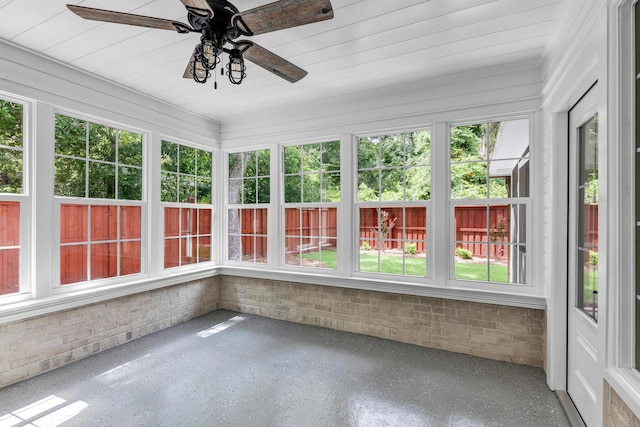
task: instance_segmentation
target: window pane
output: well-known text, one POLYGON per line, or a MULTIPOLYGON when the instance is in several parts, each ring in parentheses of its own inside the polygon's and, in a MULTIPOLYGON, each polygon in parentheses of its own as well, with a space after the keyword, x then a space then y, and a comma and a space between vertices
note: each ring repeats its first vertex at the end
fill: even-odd
POLYGON ((180 256, 179 239, 165 239, 164 246, 164 268, 169 268, 176 267, 180 265, 180 256))
POLYGON ((361 169, 375 168, 379 166, 379 138, 371 137, 365 137, 363 138, 359 138, 358 143, 358 168, 361 169))
POLYGON ((258 178, 258 192, 257 203, 270 203, 270 178, 258 178))
POLYGON ((381 146, 381 165, 383 168, 390 167, 403 167, 405 158, 404 153, 404 139, 403 135, 399 135, 388 135, 383 138, 381 146))
POLYGON ((197 181, 197 192, 196 199, 198 203, 209 204, 211 203, 211 179, 207 178, 199 178, 197 181))
POLYGON ((16 202, 0 201, 0 295, 4 295, 17 292, 19 291, 20 277, 20 248, 10 248, 20 245, 20 203, 16 202))
POLYGON ((373 170, 371 171, 360 171, 358 174, 358 201, 378 201, 380 198, 380 193, 379 170, 373 170))
POLYGON ((473 163, 451 164, 451 199, 480 199, 487 198, 487 187, 486 182, 487 178, 486 163, 482 162, 473 163))
POLYGON ((302 202, 302 187, 301 189, 302 182, 300 176, 285 176, 285 203, 298 203, 302 202))
POLYGON ((114 277, 118 276, 118 264, 117 243, 107 243, 105 244, 95 244, 91 245, 91 279, 96 279, 114 277))
POLYGON ((303 145, 303 172, 316 172, 320 170, 320 161, 321 157, 320 150, 320 144, 316 143, 310 144, 303 145))
POLYGON ((120 206, 120 235, 121 239, 141 239, 141 206, 120 206))
POLYGON ((116 146, 116 130, 103 125, 90 123, 89 128, 89 158, 96 160, 110 162, 115 162, 116 146))
POLYGON ((472 262, 474 261, 456 255, 454 267, 454 278, 459 280, 476 281, 487 281, 487 262, 472 262))
POLYGON ((195 183, 193 179, 185 176, 180 175, 179 182, 180 182, 179 191, 179 202, 186 203, 195 203, 195 183))
POLYGON ((178 237, 180 234, 180 208, 173 208, 165 207, 164 210, 164 233, 165 237, 178 237))
POLYGON ((407 166, 425 166, 430 165, 430 135, 428 131, 421 131, 419 132, 414 132, 406 135, 406 162, 407 166))
POLYGON ((451 127, 451 137, 450 156, 452 162, 460 162, 479 161, 486 160, 486 156, 483 151, 483 137, 485 134, 485 125, 481 125, 463 126, 451 127))
POLYGON ((178 172, 178 145, 174 143, 166 141, 162 141, 161 152, 161 167, 162 171, 178 172))
POLYGON ((178 175, 173 173, 163 172, 161 174, 161 200, 164 202, 177 202, 178 198, 178 175))
POLYGON ((22 105, 0 99, 0 145, 19 148, 23 146, 23 109, 22 105))
POLYGON ((82 120, 62 115, 56 114, 55 119, 55 154, 64 155, 86 158, 87 142, 87 123, 82 120))
POLYGON ((245 178, 243 184, 243 190, 244 198, 243 203, 248 204, 255 204, 257 201, 256 192, 257 180, 254 178, 245 178))
POLYGON ((242 204, 242 191, 243 179, 229 179, 228 182, 229 204, 242 204))
POLYGON ((198 231, 197 231, 199 235, 207 235, 211 234, 211 227, 212 209, 198 209, 198 231))
POLYGON ((336 269, 336 260, 335 251, 337 235, 337 208, 311 208, 307 209, 285 209, 285 226, 286 264, 293 265, 336 269), (322 254, 325 250, 332 253, 327 253, 325 257, 322 254))
POLYGON ((4 295, 19 292, 20 272, 20 249, 0 249, 0 295, 4 295))
POLYGON ((508 184, 511 179, 506 177, 490 177, 489 184, 489 198, 506 198, 510 196, 509 192, 510 188, 509 184, 508 184))
POLYGON ((91 208, 91 241, 117 240, 118 236, 117 222, 118 218, 117 211, 118 210, 117 206, 105 206, 93 205, 91 208))
POLYGON ((60 239, 61 243, 87 242, 88 238, 88 205, 65 205, 60 206, 60 239))
POLYGON ((179 145, 179 173, 183 174, 196 175, 196 149, 183 145, 179 145))
POLYGON ((210 178, 212 173, 211 171, 212 165, 212 157, 211 153, 203 150, 197 150, 197 175, 201 177, 210 178))
POLYGON ((142 168, 119 166, 118 169, 119 174, 118 177, 118 199, 125 200, 142 200, 142 168))
POLYGON ((60 281, 61 285, 87 281, 88 280, 87 269, 87 255, 88 245, 74 245, 72 246, 62 246, 60 249, 60 281))
POLYGON ((406 183, 405 200, 411 201, 424 200, 430 200, 431 180, 431 174, 430 176, 431 168, 429 167, 413 167, 406 170, 406 183))
POLYGON ((320 202, 320 174, 312 174, 308 175, 303 175, 303 202, 307 203, 312 202, 320 202))
POLYGON ((141 271, 141 245, 140 241, 130 241, 120 243, 120 275, 126 275, 140 273, 141 271))
POLYGON ((54 161, 55 173, 54 181, 55 193, 56 196, 76 197, 86 197, 86 161, 67 158, 56 157, 54 161))
POLYGON ((257 174, 257 163, 256 152, 251 151, 243 153, 244 161, 244 172, 243 177, 255 177, 257 174))
POLYGON ((116 171, 115 165, 92 162, 89 162, 89 198, 116 199, 116 193, 115 189, 116 179, 115 175, 116 171))
POLYGON ((197 250, 197 254, 198 262, 205 262, 211 260, 211 248, 210 250, 211 242, 211 238, 208 236, 199 236, 198 239, 197 250))
POLYGON ((332 142, 327 142, 322 144, 323 153, 322 154, 322 162, 324 171, 340 171, 340 144, 337 140, 332 142))
POLYGON ((270 176, 270 149, 258 150, 258 176, 270 176))
POLYGON ((142 135, 121 130, 119 132, 119 161, 121 164, 142 167, 142 135))
POLYGON ((291 146, 289 147, 285 147, 284 152, 284 174, 293 174, 301 172, 301 148, 297 146, 291 146))
POLYGON ((322 202, 340 202, 340 173, 324 173, 323 176, 323 187, 322 202))
POLYGON ((0 148, 0 193, 10 193, 19 194, 23 192, 22 184, 23 166, 22 151, 8 148, 0 148))
POLYGON ((382 200, 404 200, 404 182, 403 169, 393 169, 389 170, 381 170, 382 200))

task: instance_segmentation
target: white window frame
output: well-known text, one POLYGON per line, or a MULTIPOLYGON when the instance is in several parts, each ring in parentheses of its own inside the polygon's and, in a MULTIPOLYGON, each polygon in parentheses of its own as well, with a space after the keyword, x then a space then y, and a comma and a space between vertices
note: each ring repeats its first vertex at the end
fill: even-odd
MULTIPOLYGON (((214 172, 216 169, 216 150, 176 138, 168 137, 160 137, 157 151, 158 189, 157 199, 160 208, 158 218, 158 234, 160 237, 160 254, 157 267, 162 274, 170 274, 200 270, 204 268, 209 268, 215 263, 216 245, 214 238, 216 235, 216 226, 215 222, 216 216, 215 206, 217 201, 216 196, 219 193, 215 190, 217 181, 214 172), (161 146, 162 142, 166 142, 175 144, 179 146, 185 146, 210 153, 211 157, 211 203, 207 204, 203 203, 169 202, 162 201, 161 192, 162 192, 161 183, 162 170, 161 169, 161 146), (171 267, 165 267, 164 263, 165 251, 165 241, 164 218, 165 208, 210 209, 211 213, 210 236, 210 259, 207 261, 199 262, 171 267)), ((180 178, 181 173, 177 172, 175 174, 180 178)), ((177 191, 179 191, 179 178, 177 191)), ((189 176, 193 175, 183 174, 189 176)))
POLYGON ((535 142, 533 129, 535 122, 533 115, 520 115, 508 116, 497 115, 483 118, 482 120, 471 120, 448 122, 446 155, 447 175, 447 185, 446 196, 449 207, 449 212, 447 220, 449 228, 447 266, 447 286, 467 288, 471 287, 478 288, 488 291, 521 293, 531 292, 535 287, 533 280, 533 271, 535 267, 535 249, 533 232, 533 202, 535 193, 534 182, 531 178, 531 174, 535 173, 535 152, 532 146, 535 142), (493 122, 506 122, 520 119, 527 119, 529 123, 529 143, 528 160, 530 165, 529 196, 525 197, 466 199, 451 199, 451 192, 451 128, 459 126, 469 126, 493 122), (463 205, 467 206, 476 205, 524 205, 526 210, 525 216, 526 250, 526 284, 510 283, 503 283, 487 281, 476 281, 456 279, 454 274, 455 266, 455 207, 463 205))
POLYGON ((20 216, 19 220, 20 228, 19 234, 20 242, 19 246, 14 247, 20 250, 19 273, 19 289, 17 293, 8 294, 0 296, 0 305, 4 304, 8 304, 29 299, 31 295, 30 276, 29 268, 32 258, 30 241, 31 207, 33 203, 31 196, 30 186, 31 157, 32 125, 32 103, 26 99, 0 91, 0 99, 17 104, 22 105, 22 145, 21 149, 22 153, 22 194, 10 193, 0 193, 0 201, 18 202, 20 209, 20 216))
MULTIPOLYGON (((433 221, 432 208, 433 192, 430 200, 403 200, 389 201, 385 200, 373 201, 358 201, 358 194, 359 169, 358 160, 358 142, 360 138, 428 131, 430 140, 429 164, 422 167, 429 167, 431 176, 431 187, 433 191, 433 158, 434 126, 429 124, 421 127, 398 128, 362 133, 353 135, 353 157, 352 161, 353 181, 354 230, 352 235, 354 256, 353 272, 355 276, 372 279, 381 279, 386 278, 410 283, 423 284, 432 282, 434 271, 432 252, 433 244, 433 221), (360 208, 378 208, 382 209, 386 207, 395 207, 399 208, 422 207, 426 208, 426 237, 425 242, 426 248, 425 259, 426 276, 416 276, 379 272, 368 272, 360 271, 360 208)), ((406 165, 406 160, 401 168, 406 178, 406 171, 412 167, 406 165)), ((406 238, 402 237, 403 244, 407 242, 406 238)))
MULTIPOLYGON (((284 271, 295 271, 321 275, 336 276, 341 276, 350 274, 345 271, 345 262, 343 262, 341 253, 344 249, 342 232, 344 228, 341 222, 341 214, 345 196, 343 184, 344 171, 343 152, 344 139, 337 137, 320 137, 307 140, 279 144, 277 151, 278 161, 277 173, 278 177, 278 190, 277 198, 279 205, 279 225, 278 239, 279 244, 278 253, 278 268, 284 271), (340 167, 338 171, 340 175, 340 202, 311 202, 285 203, 285 168, 284 159, 286 147, 302 147, 306 145, 336 142, 340 145, 340 167), (307 267, 299 265, 287 265, 286 260, 286 209, 324 209, 336 209, 336 265, 335 269, 318 267, 307 267)), ((319 170, 320 176, 326 171, 319 170)), ((272 167, 272 177, 275 172, 272 167)), ((277 199, 272 196, 271 200, 277 199)))
MULTIPOLYGON (((51 291, 53 295, 102 287, 110 285, 133 282, 148 277, 148 255, 149 251, 148 228, 148 189, 149 151, 148 146, 149 134, 143 130, 129 126, 67 110, 54 108, 51 123, 54 127, 50 132, 55 141, 55 116, 62 115, 85 121, 91 124, 96 124, 124 131, 142 135, 142 178, 141 201, 118 199, 103 199, 89 198, 87 193, 84 197, 76 197, 56 196, 52 184, 53 211, 52 250, 51 269, 52 274, 51 285, 51 291), (60 274, 61 241, 60 236, 60 208, 62 204, 91 205, 129 206, 141 206, 141 219, 140 224, 141 230, 140 273, 109 278, 91 280, 61 285, 60 274)), ((55 175, 55 142, 52 141, 51 160, 52 164, 51 169, 55 175)), ((88 251, 87 270, 90 275, 90 251, 88 251)), ((88 225, 88 242, 91 238, 90 219, 88 225)), ((85 188, 88 192, 88 174, 85 178, 85 188)), ((116 186, 118 173, 116 169, 116 186)))
MULTIPOLYGON (((277 156, 278 148, 271 145, 266 146, 254 146, 241 149, 225 151, 223 156, 224 160, 224 204, 224 217, 225 243, 223 252, 224 254, 224 263, 231 265, 245 266, 253 268, 267 268, 271 266, 275 258, 273 252, 273 241, 272 225, 275 219, 273 213, 273 207, 276 197, 275 198, 274 186, 276 179, 278 169, 274 160, 277 156), (249 204, 239 203, 233 204, 229 203, 229 156, 235 154, 242 154, 250 152, 256 152, 268 149, 270 158, 269 179, 269 203, 261 203, 258 202, 249 204), (266 262, 262 263, 248 260, 229 260, 229 209, 251 209, 255 211, 266 209, 267 213, 267 230, 266 234, 253 234, 254 242, 256 237, 266 237, 266 245, 267 255, 266 262)), ((267 176, 259 175, 257 169, 255 179, 268 177, 267 176)), ((241 238, 244 236, 240 233, 241 238)))

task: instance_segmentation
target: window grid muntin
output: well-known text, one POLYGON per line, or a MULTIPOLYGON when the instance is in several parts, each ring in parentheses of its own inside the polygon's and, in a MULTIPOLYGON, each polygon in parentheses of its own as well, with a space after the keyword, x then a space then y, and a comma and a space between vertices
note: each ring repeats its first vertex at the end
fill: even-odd
POLYGON ((340 201, 341 197, 340 180, 341 168, 333 169, 324 168, 331 164, 324 161, 324 154, 330 151, 325 147, 328 145, 334 145, 340 153, 340 141, 336 140, 331 141, 313 142, 308 143, 284 146, 282 151, 283 167, 282 199, 284 204, 288 206, 295 204, 306 203, 336 203, 340 201), (316 144, 319 148, 318 155, 318 165, 317 169, 309 170, 305 170, 305 149, 316 144), (300 166, 296 172, 287 172, 286 165, 286 153, 288 149, 299 149, 299 162, 300 166), (287 180, 298 177, 300 181, 300 198, 293 201, 287 192, 287 180), (317 175, 319 181, 317 189, 314 185, 310 192, 305 190, 305 177, 312 177, 317 175), (337 178, 337 184, 334 188, 330 188, 329 176, 334 176, 334 182, 337 178), (337 191, 337 197, 329 197, 325 193, 329 191, 337 191), (318 197, 306 197, 313 190, 318 190, 318 197))

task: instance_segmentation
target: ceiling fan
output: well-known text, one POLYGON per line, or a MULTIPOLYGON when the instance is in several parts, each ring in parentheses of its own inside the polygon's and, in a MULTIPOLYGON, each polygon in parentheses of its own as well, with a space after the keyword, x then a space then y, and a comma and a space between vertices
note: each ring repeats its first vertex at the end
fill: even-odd
MULTIPOLYGON (((240 84, 246 75, 245 59, 290 82, 294 83, 306 76, 306 71, 250 40, 235 40, 241 36, 251 36, 326 20, 333 18, 333 11, 330 0, 281 0, 241 12, 227 0, 181 0, 188 12, 187 19, 189 24, 171 20, 67 4, 68 9, 85 19, 175 31, 181 34, 194 33, 201 33, 200 42, 194 49, 183 76, 185 78, 192 78, 199 83, 205 83, 222 59, 224 52, 228 57, 226 68, 230 82, 240 84)), ((220 66, 221 74, 224 75, 224 67, 220 66)))

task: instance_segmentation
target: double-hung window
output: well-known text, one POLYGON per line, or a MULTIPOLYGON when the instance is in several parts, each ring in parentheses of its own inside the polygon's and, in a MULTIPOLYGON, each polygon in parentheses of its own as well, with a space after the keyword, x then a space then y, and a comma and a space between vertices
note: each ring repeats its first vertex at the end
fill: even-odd
POLYGON ((296 266, 331 269, 337 269, 338 259, 337 249, 338 205, 340 201, 340 141, 329 141, 287 146, 283 150, 283 197, 284 207, 283 211, 284 227, 284 264, 296 266))
POLYGON ((529 119, 456 126, 451 128, 450 145, 450 198, 453 253, 450 274, 453 279, 486 282, 520 284, 527 284, 527 220, 529 209, 529 119))
POLYGON ((20 292, 23 257, 27 256, 24 249, 24 229, 27 222, 24 217, 26 198, 24 171, 25 158, 24 121, 24 104, 0 98, 0 296, 14 294, 20 292))
POLYGON ((268 208, 270 201, 270 150, 265 148, 260 150, 230 153, 228 157, 228 207, 227 211, 228 231, 228 249, 227 256, 228 260, 258 263, 267 263, 268 213, 268 208))
POLYGON ((59 285, 68 285, 140 273, 144 271, 142 251, 143 245, 143 230, 142 223, 145 217, 143 158, 143 136, 139 133, 108 126, 61 114, 55 114, 55 129, 54 188, 57 214, 59 219, 59 285))
POLYGON ((211 261, 212 221, 212 152, 168 141, 162 141, 161 154, 161 198, 164 215, 164 269, 211 261))
POLYGON ((428 277, 428 229, 427 222, 431 192, 430 130, 421 130, 409 132, 357 137, 357 144, 357 239, 359 243, 358 268, 360 272, 392 274, 417 277, 428 277))

